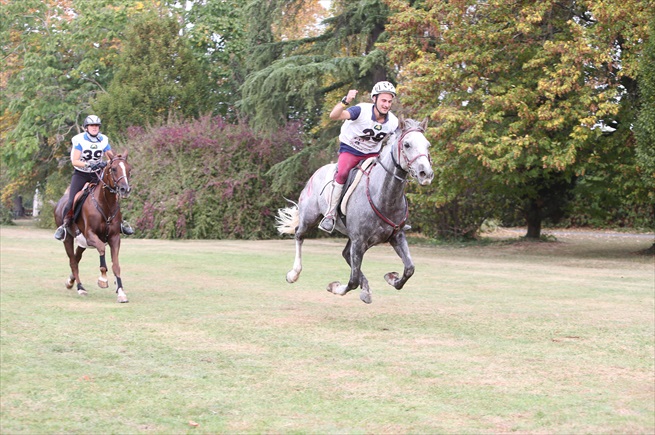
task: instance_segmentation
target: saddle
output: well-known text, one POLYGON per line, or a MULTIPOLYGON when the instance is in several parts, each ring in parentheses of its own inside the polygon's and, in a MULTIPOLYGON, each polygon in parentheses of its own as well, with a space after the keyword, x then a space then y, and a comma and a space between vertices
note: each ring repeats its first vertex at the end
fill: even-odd
POLYGON ((375 157, 371 157, 363 161, 350 171, 344 191, 341 197, 338 209, 339 209, 339 215, 346 216, 347 204, 353 192, 360 182, 363 175, 374 163, 377 158, 375 157))
MULTIPOLYGON (((374 163, 378 157, 371 157, 362 161, 350 171, 339 201, 339 204, 337 208, 338 215, 342 218, 346 216, 347 204, 353 192, 360 182, 363 175, 374 163)), ((335 171, 327 174, 324 186, 327 186, 332 183, 336 172, 336 164, 335 166, 335 171)), ((328 196, 330 190, 324 188, 321 194, 326 200, 327 203, 329 200, 328 196)))
POLYGON ((82 207, 85 201, 88 196, 94 189, 97 183, 89 183, 87 182, 81 190, 75 196, 72 208, 73 212, 73 217, 72 222, 75 222, 78 218, 81 212, 82 207))

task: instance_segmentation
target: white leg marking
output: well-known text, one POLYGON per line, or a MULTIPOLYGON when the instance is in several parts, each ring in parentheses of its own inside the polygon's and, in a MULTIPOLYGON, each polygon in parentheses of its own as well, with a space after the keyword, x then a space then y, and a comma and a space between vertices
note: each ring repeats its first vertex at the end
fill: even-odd
POLYGON ((293 267, 287 274, 286 279, 288 283, 292 283, 296 282, 302 270, 302 265, 301 244, 296 241, 296 252, 293 267))

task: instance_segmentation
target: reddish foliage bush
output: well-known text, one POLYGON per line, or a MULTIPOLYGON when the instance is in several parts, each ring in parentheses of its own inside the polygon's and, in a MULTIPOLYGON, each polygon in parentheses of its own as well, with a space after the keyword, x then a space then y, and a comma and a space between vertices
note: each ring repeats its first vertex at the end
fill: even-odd
POLYGON ((128 146, 133 167, 133 194, 124 206, 126 216, 134 222, 141 236, 156 238, 266 238, 276 235, 272 211, 285 204, 283 198, 272 191, 270 176, 266 175, 270 168, 302 148, 301 134, 297 125, 291 125, 269 136, 259 134, 242 124, 231 124, 220 118, 204 117, 195 121, 170 123, 164 126, 147 129, 133 128, 128 131, 128 146))

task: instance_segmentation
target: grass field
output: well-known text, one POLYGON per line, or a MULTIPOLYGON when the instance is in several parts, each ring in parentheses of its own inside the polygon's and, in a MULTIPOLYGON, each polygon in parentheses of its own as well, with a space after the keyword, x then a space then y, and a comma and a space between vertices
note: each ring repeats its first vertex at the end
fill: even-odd
POLYGON ((358 434, 524 433, 537 434, 652 434, 655 430, 655 267, 653 258, 635 254, 651 245, 653 240, 582 233, 547 243, 493 243, 460 247, 411 245, 417 272, 401 292, 393 289, 382 278, 387 271, 400 271, 401 263, 389 246, 375 247, 365 256, 363 268, 374 292, 372 305, 361 303, 356 290, 341 298, 324 291, 330 280, 346 281, 349 271, 341 257, 343 239, 308 240, 304 246, 304 270, 298 283, 289 286, 284 278, 293 261, 293 241, 163 241, 124 239, 121 254, 123 282, 131 303, 117 304, 113 290, 96 287, 98 255, 89 249, 80 268, 89 295, 83 298, 64 287, 69 265, 62 246, 49 232, 24 223, 0 229, 1 294, 0 433, 9 434, 339 433, 358 434))

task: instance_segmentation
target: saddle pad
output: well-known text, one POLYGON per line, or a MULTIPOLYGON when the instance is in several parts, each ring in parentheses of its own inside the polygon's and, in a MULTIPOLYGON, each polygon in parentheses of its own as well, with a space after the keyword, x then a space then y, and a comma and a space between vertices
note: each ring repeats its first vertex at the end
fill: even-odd
POLYGON ((342 215, 346 216, 347 204, 350 197, 359 183, 362 177, 364 172, 373 164, 377 157, 371 157, 362 162, 359 170, 356 169, 356 173, 351 184, 348 187, 344 195, 340 204, 340 210, 342 215))

